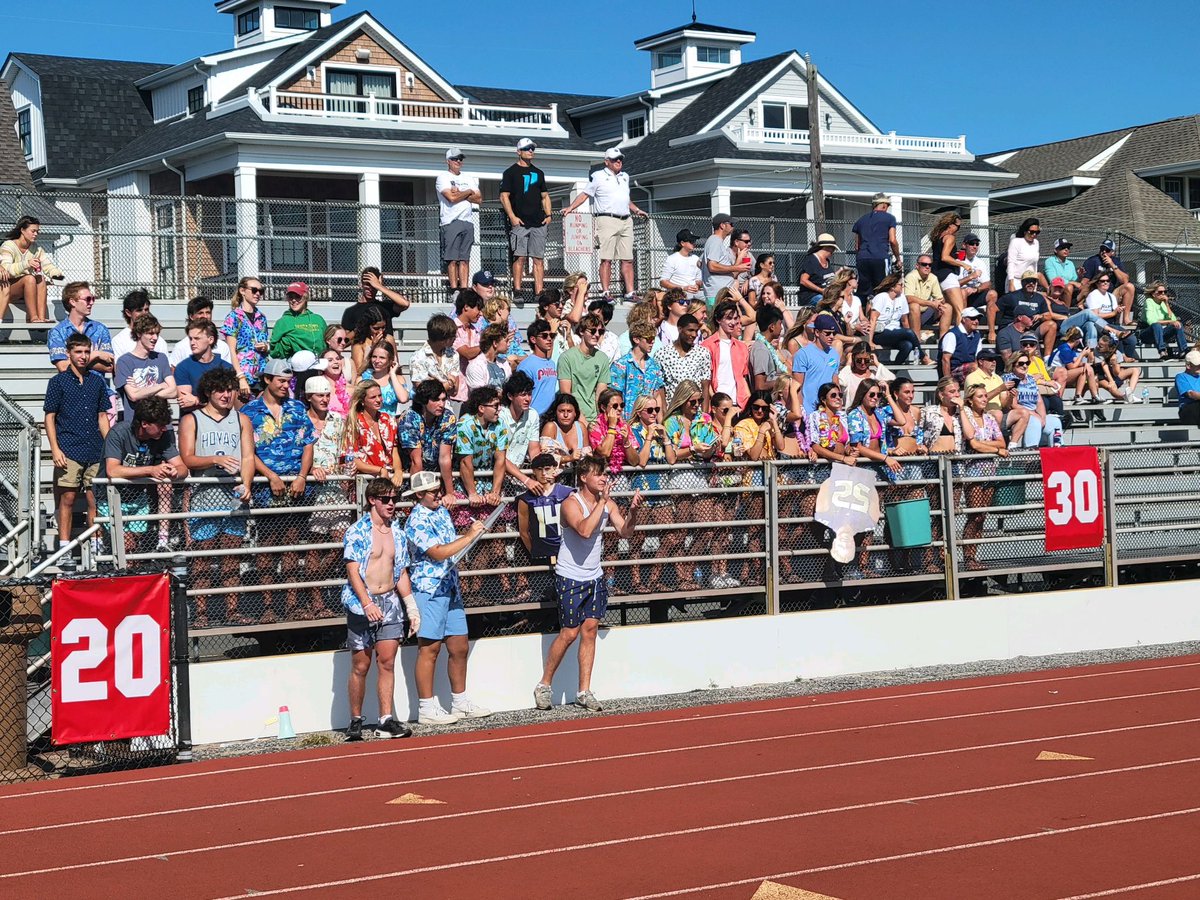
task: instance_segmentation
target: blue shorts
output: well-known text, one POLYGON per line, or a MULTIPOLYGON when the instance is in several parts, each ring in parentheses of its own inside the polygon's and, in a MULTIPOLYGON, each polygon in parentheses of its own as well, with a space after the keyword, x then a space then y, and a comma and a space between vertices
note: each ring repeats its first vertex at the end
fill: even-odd
POLYGON ((561 575, 555 574, 555 591, 558 603, 561 628, 578 628, 586 618, 602 620, 607 612, 608 594, 608 586, 604 576, 591 581, 576 581, 561 575))
POLYGON ((467 620, 460 592, 456 590, 453 595, 445 594, 432 595, 418 592, 414 594, 420 615, 420 627, 417 634, 418 638, 430 640, 441 640, 448 636, 467 635, 467 620))

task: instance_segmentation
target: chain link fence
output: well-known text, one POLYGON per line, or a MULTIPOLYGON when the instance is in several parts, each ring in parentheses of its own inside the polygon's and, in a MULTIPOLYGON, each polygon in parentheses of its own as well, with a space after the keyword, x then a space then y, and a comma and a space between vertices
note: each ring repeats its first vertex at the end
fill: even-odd
POLYGON ((41 523, 36 508, 41 451, 39 430, 36 422, 6 392, 0 391, 0 556, 0 577, 24 574, 28 571, 34 548, 39 545, 41 523))
POLYGON ((1157 565, 1174 561, 1195 560, 1200 554, 1200 518, 1195 514, 1200 498, 1200 448, 1187 444, 1165 444, 1149 447, 1110 450, 1108 489, 1117 563, 1143 563, 1157 565))
MULTIPOLYGON (((51 635, 53 585, 72 581, 91 582, 94 572, 71 576, 36 576, 0 581, 0 784, 141 768, 165 764, 190 755, 190 727, 188 723, 186 621, 179 616, 184 607, 178 581, 172 580, 173 600, 170 606, 170 707, 168 732, 159 735, 58 745, 54 739, 54 692, 59 689, 51 675, 56 652, 51 635)), ((90 661, 97 647, 86 645, 90 661)), ((90 672, 94 660, 82 668, 90 672)))

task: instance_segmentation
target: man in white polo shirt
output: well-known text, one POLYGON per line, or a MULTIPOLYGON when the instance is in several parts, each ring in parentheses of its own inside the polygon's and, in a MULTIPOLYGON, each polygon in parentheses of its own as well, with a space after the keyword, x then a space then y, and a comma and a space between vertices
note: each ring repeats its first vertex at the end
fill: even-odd
POLYGON ((613 147, 604 153, 604 168, 592 173, 587 184, 579 195, 563 211, 564 216, 573 211, 589 197, 592 201, 592 209, 596 222, 601 262, 599 274, 602 291, 608 294, 611 277, 611 263, 614 259, 620 262, 622 280, 626 299, 635 299, 632 256, 633 238, 632 215, 648 217, 631 199, 628 175, 623 170, 623 155, 621 149, 613 147))
POLYGON ((471 252, 475 239, 474 212, 482 198, 477 177, 462 174, 464 155, 459 147, 451 147, 446 151, 447 171, 439 175, 435 184, 439 202, 441 259, 445 262, 451 291, 467 287, 471 252))

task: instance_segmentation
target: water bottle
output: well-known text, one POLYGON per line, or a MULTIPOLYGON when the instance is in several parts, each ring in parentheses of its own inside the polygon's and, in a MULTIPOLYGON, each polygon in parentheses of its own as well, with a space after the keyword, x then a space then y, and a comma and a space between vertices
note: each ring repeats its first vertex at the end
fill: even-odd
POLYGON ((1149 389, 1144 386, 1140 392, 1140 397, 1142 402, 1145 403, 1148 401, 1149 393, 1149 389))
POLYGON ((1063 446, 1063 433, 1061 427, 1056 427, 1053 432, 1051 442, 1051 447, 1059 447, 1063 446))

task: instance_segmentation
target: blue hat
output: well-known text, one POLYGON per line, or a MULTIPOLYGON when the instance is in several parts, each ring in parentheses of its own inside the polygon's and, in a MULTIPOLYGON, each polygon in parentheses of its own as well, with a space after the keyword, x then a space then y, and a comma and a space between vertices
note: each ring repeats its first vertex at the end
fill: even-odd
POLYGON ((820 331, 823 330, 840 331, 840 327, 836 318, 826 313, 822 313, 816 317, 813 324, 814 330, 820 331))
POLYGON ((483 270, 478 272, 473 276, 472 281, 473 285, 491 286, 495 284, 495 278, 490 270, 483 270))

